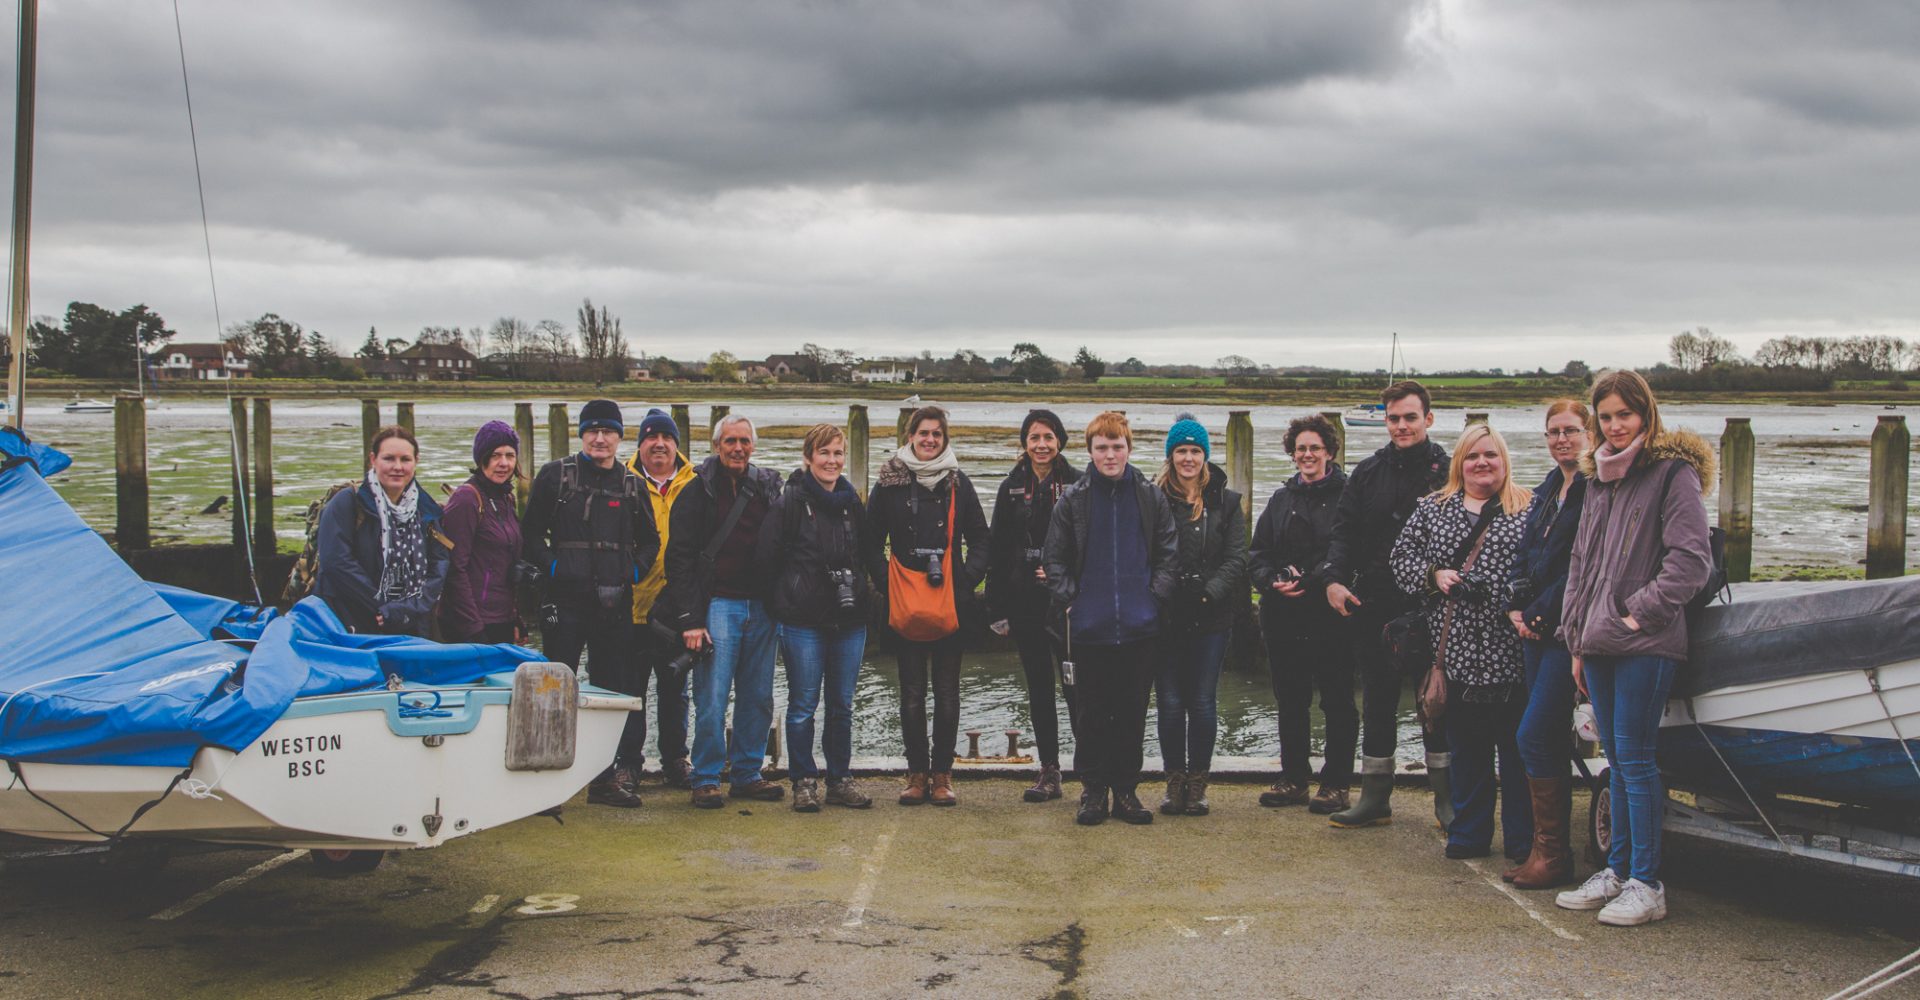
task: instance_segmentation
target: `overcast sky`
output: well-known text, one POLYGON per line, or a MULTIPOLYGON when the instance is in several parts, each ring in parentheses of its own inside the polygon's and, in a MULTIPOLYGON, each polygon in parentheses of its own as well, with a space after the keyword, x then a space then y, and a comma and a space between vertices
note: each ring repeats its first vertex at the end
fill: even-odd
MULTIPOLYGON (((386 336, 411 336, 423 325, 483 326, 502 315, 571 321, 583 295, 612 307, 636 349, 673 356, 788 351, 807 341, 873 354, 973 348, 991 357, 1026 339, 1064 356, 1084 342, 1109 359, 1207 363, 1233 352, 1270 364, 1382 365, 1394 330, 1414 367, 1651 363, 1674 332, 1705 324, 1749 350, 1778 333, 1919 335, 1920 16, 1914 3, 1181 2, 691 2, 687 3, 181 0, 221 306, 226 322, 273 311, 353 347, 373 324, 386 336)), ((34 313, 58 313, 69 300, 151 305, 190 341, 215 333, 172 17, 166 0, 63 0, 42 6, 34 239, 34 313)))

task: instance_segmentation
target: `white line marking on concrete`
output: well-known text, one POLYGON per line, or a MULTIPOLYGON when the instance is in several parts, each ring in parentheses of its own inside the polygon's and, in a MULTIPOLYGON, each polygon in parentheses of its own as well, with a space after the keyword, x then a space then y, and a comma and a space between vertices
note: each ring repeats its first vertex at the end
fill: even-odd
POLYGON ((1208 922, 1216 923, 1226 921, 1234 922, 1220 932, 1222 936, 1232 936, 1244 933, 1248 930, 1252 917, 1248 916, 1223 915, 1221 916, 1208 916, 1201 918, 1208 922))
POLYGON ((468 912, 476 915, 487 913, 497 904, 501 898, 498 894, 490 894, 483 896, 468 912))
POLYGON ((1578 935, 1564 929, 1549 921, 1543 913, 1495 874, 1488 872, 1477 860, 1467 859, 1462 862, 1477 874, 1490 886, 1508 898, 1532 919, 1548 929, 1563 940, 1576 941, 1584 940, 1578 935))
POLYGON ((1185 926, 1174 921, 1170 918, 1164 918, 1167 925, 1177 932, 1180 937, 1189 939, 1199 937, 1198 932, 1189 927, 1185 926))
POLYGON ((233 877, 228 878, 172 907, 152 915, 150 919, 160 921, 171 921, 194 910, 224 893, 268 872, 307 855, 309 851, 303 849, 289 851, 262 862, 233 877))
POLYGON ((872 850, 862 864, 862 874, 848 902, 847 916, 841 925, 845 928, 856 928, 862 926, 866 910, 871 901, 898 825, 897 818, 893 825, 879 835, 872 850))

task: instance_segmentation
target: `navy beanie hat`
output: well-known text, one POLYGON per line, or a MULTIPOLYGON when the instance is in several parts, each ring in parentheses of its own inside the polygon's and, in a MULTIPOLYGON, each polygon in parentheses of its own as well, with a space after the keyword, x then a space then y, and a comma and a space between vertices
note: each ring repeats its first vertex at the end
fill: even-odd
POLYGON ((1028 434, 1035 423, 1043 423, 1053 430, 1063 450, 1067 445, 1068 440, 1062 420, 1050 409, 1037 408, 1029 411, 1023 420, 1020 431, 1020 441, 1023 449, 1028 434))
POLYGON ((678 425, 668 413, 658 408, 651 408, 639 428, 638 439, 643 441, 655 433, 665 434, 677 442, 679 438, 678 425))
POLYGON ((492 420, 482 425, 476 433, 473 443, 473 455, 475 466, 484 468, 497 448, 508 445, 518 450, 520 445, 516 430, 504 421, 492 420))
POLYGON ((1209 432, 1192 414, 1183 412, 1178 415, 1174 424, 1168 433, 1165 446, 1166 457, 1170 458, 1178 446, 1187 444, 1199 446, 1207 461, 1211 461, 1209 432))
POLYGON ((596 399, 585 404, 580 411, 577 434, 584 435, 587 431, 598 428, 609 429, 617 433, 624 434, 624 427, 621 412, 617 403, 607 399, 596 399))

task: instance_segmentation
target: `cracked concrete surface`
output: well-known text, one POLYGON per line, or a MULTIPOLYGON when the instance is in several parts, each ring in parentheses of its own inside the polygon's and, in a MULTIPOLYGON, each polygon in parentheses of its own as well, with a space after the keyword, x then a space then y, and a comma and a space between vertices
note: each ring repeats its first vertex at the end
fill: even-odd
POLYGON ((304 862, 278 868, 169 923, 146 918, 263 858, 257 851, 190 856, 143 879, 76 859, 11 866, 0 878, 0 997, 425 997, 439 1000, 811 996, 911 997, 1352 996, 1440 997, 1825 996, 1911 950, 1920 934, 1912 882, 1669 837, 1670 919, 1656 926, 1621 931, 1552 907, 1550 893, 1523 893, 1536 918, 1467 865, 1443 859, 1424 792, 1401 790, 1393 826, 1340 832, 1301 810, 1260 809, 1255 784, 1215 786, 1213 816, 1086 828, 1073 826, 1071 801, 1024 805, 1016 780, 963 782, 958 809, 900 809, 883 794, 873 810, 797 815, 777 805, 703 812, 657 787, 637 812, 569 804, 565 826, 532 819, 430 851, 395 855, 368 876, 326 879, 304 862))

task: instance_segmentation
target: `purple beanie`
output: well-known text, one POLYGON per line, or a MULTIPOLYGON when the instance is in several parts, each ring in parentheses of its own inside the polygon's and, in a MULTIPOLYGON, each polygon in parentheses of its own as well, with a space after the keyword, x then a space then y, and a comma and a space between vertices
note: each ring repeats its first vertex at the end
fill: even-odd
POLYGON ((482 425, 476 433, 473 445, 473 456, 476 467, 484 468, 494 451, 504 445, 514 447, 517 451, 520 445, 517 433, 509 424, 499 420, 493 420, 482 425))

